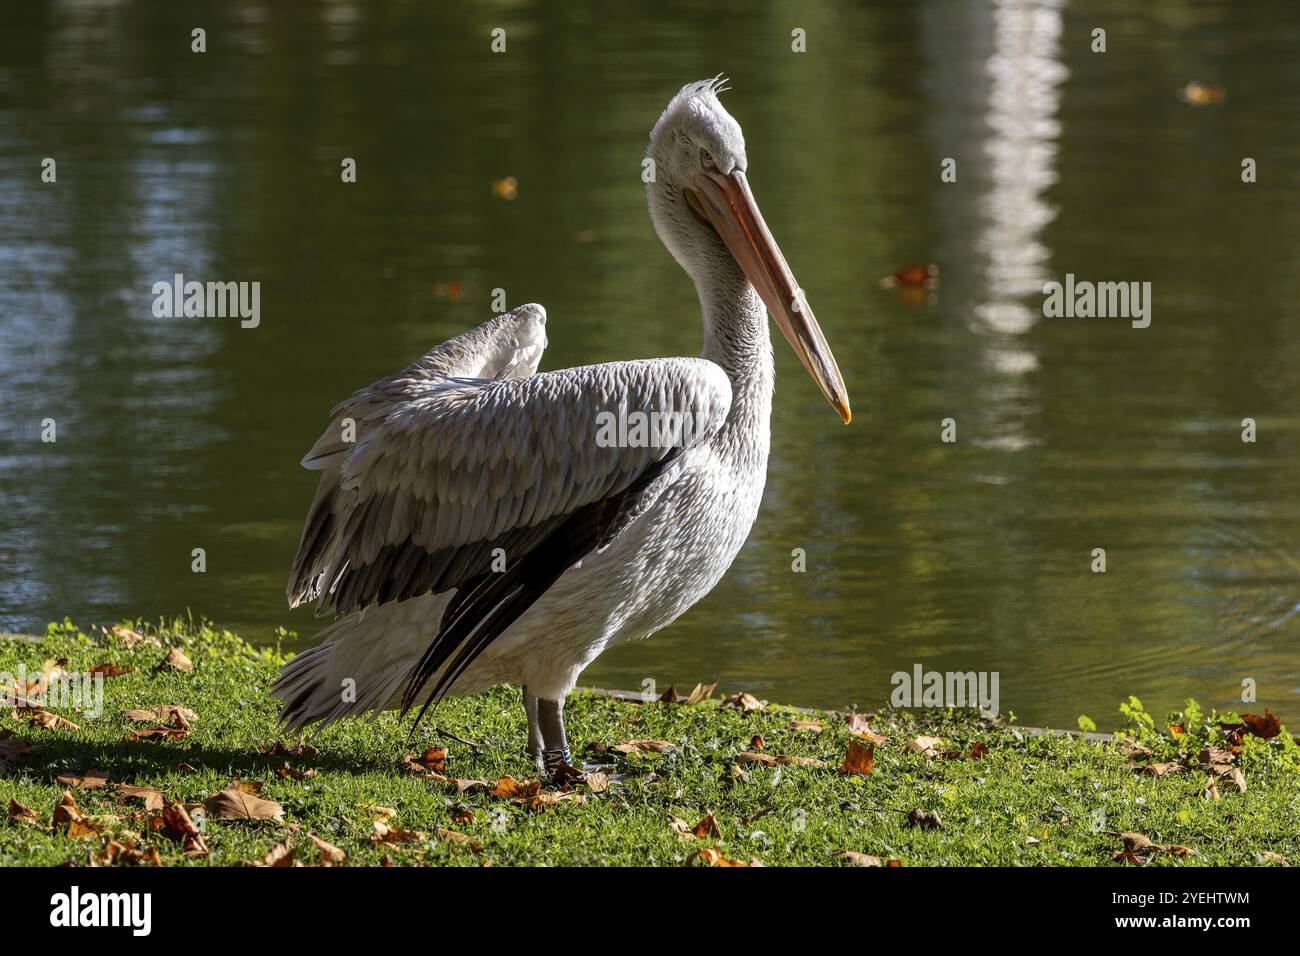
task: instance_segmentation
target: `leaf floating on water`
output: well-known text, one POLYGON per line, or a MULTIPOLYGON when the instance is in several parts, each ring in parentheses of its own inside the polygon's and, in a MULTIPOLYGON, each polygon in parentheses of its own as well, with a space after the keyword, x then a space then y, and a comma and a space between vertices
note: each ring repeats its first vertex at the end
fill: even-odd
POLYGON ((1184 102, 1194 106, 1220 105, 1226 101, 1226 91, 1220 84, 1212 82, 1204 83, 1193 80, 1184 85, 1178 92, 1179 98, 1184 102))
POLYGON ((930 289, 936 288, 938 284, 939 268, 936 264, 925 264, 913 262, 902 267, 880 281, 881 287, 885 289, 895 289, 903 287, 930 289))
POLYGON ((492 192, 499 198, 508 201, 512 201, 517 197, 518 189, 518 184, 516 179, 512 175, 492 181, 492 192))

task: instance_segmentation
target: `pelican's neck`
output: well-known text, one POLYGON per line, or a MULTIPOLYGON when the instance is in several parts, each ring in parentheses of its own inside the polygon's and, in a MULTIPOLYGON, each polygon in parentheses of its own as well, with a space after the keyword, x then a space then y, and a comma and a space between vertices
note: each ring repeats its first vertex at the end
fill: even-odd
POLYGON ((760 440, 764 452, 767 446, 774 377, 774 364, 765 306, 737 265, 728 256, 726 268, 701 273, 695 280, 701 304, 704 328, 703 357, 719 365, 728 375, 733 388, 732 405, 727 425, 733 439, 749 436, 751 440, 760 440))

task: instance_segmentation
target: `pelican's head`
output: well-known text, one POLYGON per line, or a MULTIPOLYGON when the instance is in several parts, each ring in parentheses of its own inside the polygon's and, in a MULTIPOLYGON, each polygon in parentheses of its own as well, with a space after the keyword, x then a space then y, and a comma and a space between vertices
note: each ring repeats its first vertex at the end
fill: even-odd
POLYGON ((765 303, 770 314, 812 378, 846 424, 851 417, 845 386, 832 353, 780 250, 766 226, 746 179, 748 164, 742 130, 718 99, 724 80, 716 79, 688 84, 670 102, 653 129, 647 153, 647 190, 651 217, 658 236, 698 286, 739 269, 765 303))

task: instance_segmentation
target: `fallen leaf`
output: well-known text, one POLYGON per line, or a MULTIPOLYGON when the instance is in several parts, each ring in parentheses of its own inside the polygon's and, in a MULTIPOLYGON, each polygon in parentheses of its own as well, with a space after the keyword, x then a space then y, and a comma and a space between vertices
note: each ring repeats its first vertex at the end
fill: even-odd
POLYGON ((563 802, 571 802, 581 804, 586 802, 586 795, 578 792, 568 791, 542 790, 532 796, 528 803, 529 810, 535 812, 541 812, 548 808, 563 802))
POLYGON ((813 720, 794 720, 790 726, 790 730, 802 732, 823 733, 823 726, 821 722, 813 720))
POLYGON ((683 702, 683 706, 694 706, 702 702, 711 698, 718 685, 718 681, 716 680, 710 683, 701 682, 696 684, 692 691, 683 702))
POLYGON ((744 713, 750 713, 763 710, 766 704, 747 692, 741 692, 726 698, 721 706, 738 708, 744 713))
POLYGON ((8 817, 11 821, 40 826, 40 814, 33 809, 27 807, 11 797, 8 802, 8 817))
POLYGON ((694 834, 693 829, 687 821, 670 813, 668 816, 668 823, 669 829, 677 835, 679 839, 686 840, 694 839, 694 834))
POLYGON ((980 741, 973 744, 968 752, 968 756, 973 759, 981 759, 987 755, 989 751, 988 745, 980 741))
POLYGON ((123 784, 119 784, 114 788, 118 799, 120 803, 130 799, 142 799, 146 811, 158 811, 163 809, 166 801, 163 792, 150 787, 145 787, 123 784))
POLYGON ((770 767, 775 765, 778 758, 774 755, 751 752, 742 752, 736 755, 736 760, 740 763, 756 763, 761 765, 770 767))
POLYGON ((776 763, 782 765, 795 765, 813 768, 823 768, 828 766, 826 762, 818 759, 799 756, 787 755, 781 755, 776 758, 776 763))
POLYGON ((610 783, 608 775, 599 771, 586 774, 584 781, 591 791, 593 793, 599 794, 607 791, 610 783))
POLYGON ((665 753, 680 749, 676 744, 667 741, 650 739, 627 740, 616 744, 609 748, 621 753, 641 756, 651 753, 665 753))
POLYGON ((127 738, 129 742, 151 739, 184 739, 189 736, 189 731, 175 727, 152 727, 133 730, 127 738))
POLYGON ((1154 777, 1159 777, 1167 774, 1180 772, 1187 769, 1177 762, 1166 762, 1164 763, 1142 764, 1129 763, 1125 765, 1125 769, 1146 773, 1154 777))
POLYGON ((404 756, 403 765, 408 769, 420 772, 430 772, 443 774, 446 770, 447 751, 443 748, 435 746, 429 748, 417 760, 412 754, 408 753, 404 756))
POLYGON ((262 798, 241 788, 240 781, 236 780, 224 790, 209 797, 204 803, 206 810, 216 819, 284 820, 283 807, 276 802, 262 798))
POLYGON ((932 829, 939 830, 943 829, 941 818, 937 811, 925 811, 918 808, 909 812, 903 824, 908 827, 920 827, 924 829, 932 829))
POLYGON ((393 808, 378 805, 358 804, 358 807, 366 811, 379 819, 384 820, 390 819, 396 815, 398 811, 393 808))
POLYGON ((845 758, 840 768, 840 773, 844 775, 853 775, 864 776, 872 773, 874 762, 874 744, 862 744, 856 739, 850 739, 845 758))
POLYGON ((192 673, 194 670, 194 666, 191 660, 178 648, 172 648, 167 656, 158 667, 163 668, 169 668, 184 673, 192 673))
POLYGON ((1279 718, 1272 714, 1266 707, 1264 716, 1241 714, 1241 727, 1250 733, 1263 739, 1272 739, 1280 733, 1281 727, 1279 718))
POLYGON ((668 704, 675 704, 679 702, 680 698, 674 686, 670 685, 668 689, 658 698, 658 702, 668 704))
POLYGON ((281 742, 276 742, 275 744, 261 747, 261 753, 268 755, 283 755, 295 759, 309 758, 318 755, 318 749, 304 743, 289 747, 281 742))
POLYGON ((427 835, 421 831, 411 830, 389 825, 382 821, 374 821, 371 838, 373 842, 390 844, 399 843, 422 842, 427 841, 427 835))
POLYGON ((859 734, 870 732, 869 722, 874 715, 863 714, 855 711, 851 711, 844 714, 843 717, 850 733, 859 734))
POLYGON ((128 649, 132 648, 141 643, 161 648, 161 644, 156 636, 144 635, 132 629, 120 626, 115 626, 108 629, 108 633, 118 640, 128 649))
POLYGON ((761 750, 764 748, 765 744, 764 738, 760 735, 754 735, 751 740, 751 747, 755 750, 761 750))
POLYGON ((458 831, 447 829, 437 829, 436 833, 438 837, 454 844, 469 847, 474 853, 481 853, 483 850, 483 846, 476 838, 458 831))
POLYGON ((56 730, 68 730, 75 731, 80 729, 77 724, 40 706, 30 707, 15 709, 12 715, 16 720, 21 720, 43 729, 56 730))
POLYGON ((82 774, 63 774, 56 777, 56 782, 67 787, 86 789, 94 789, 103 787, 107 785, 109 775, 107 771, 97 770, 90 770, 82 774))
POLYGON ((518 781, 508 775, 499 779, 497 783, 490 792, 490 796, 507 799, 524 799, 533 797, 540 791, 541 787, 540 781, 518 781))
POLYGON ((697 860, 709 866, 720 867, 749 867, 762 865, 759 861, 755 860, 748 863, 727 859, 715 848, 706 848, 698 851, 690 856, 687 861, 688 864, 697 860))
POLYGON ((881 867, 882 863, 881 858, 864 853, 853 851, 841 850, 833 852, 831 856, 839 858, 850 865, 854 866, 871 867, 881 867))
POLYGON ((327 864, 339 864, 344 862, 346 858, 345 852, 339 848, 318 837, 309 833, 308 836, 320 852, 323 862, 327 864))
POLYGON ((63 832, 71 839, 96 838, 100 835, 100 828, 86 818, 80 810, 70 792, 65 791, 53 810, 52 824, 55 829, 63 832))
POLYGON ((195 712, 187 708, 175 705, 159 705, 149 709, 129 709, 121 712, 123 717, 130 721, 137 723, 148 723, 167 724, 182 730, 190 730, 192 722, 198 720, 195 712))
POLYGON ((275 845, 259 860, 253 864, 259 867, 292 867, 294 863, 294 852, 290 836, 286 837, 283 841, 275 845))
POLYGON ((517 180, 512 176, 508 176, 503 178, 494 180, 492 184, 492 192, 499 198, 508 201, 512 201, 517 197, 518 187, 517 180))
POLYGON ((134 668, 125 668, 109 663, 102 663, 90 668, 88 673, 92 675, 101 674, 106 678, 118 676, 132 672, 134 668))
POLYGON ((1290 866, 1288 859, 1282 855, 1272 851, 1263 851, 1260 855, 1261 861, 1273 865, 1286 867, 1290 866))
POLYGON ((924 755, 931 758, 937 756, 937 748, 942 742, 941 738, 921 735, 917 737, 908 743, 908 748, 911 752, 924 755))
POLYGON ((311 768, 304 770, 293 768, 287 761, 277 772, 278 777, 299 780, 316 776, 318 773, 317 769, 311 768))
POLYGON ((491 786, 488 781, 477 779, 464 779, 450 778, 440 774, 429 773, 421 775, 421 778, 450 786, 460 793, 483 788, 491 786))
POLYGON ((711 814, 705 817, 696 824, 692 829, 692 835, 698 839, 715 839, 719 840, 723 839, 722 831, 714 816, 711 814))

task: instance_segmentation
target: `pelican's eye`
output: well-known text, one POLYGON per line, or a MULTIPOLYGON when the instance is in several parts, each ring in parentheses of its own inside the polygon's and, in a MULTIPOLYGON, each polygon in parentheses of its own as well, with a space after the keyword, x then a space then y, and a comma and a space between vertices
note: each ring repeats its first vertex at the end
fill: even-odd
POLYGON ((702 148, 700 153, 701 163, 705 170, 713 171, 717 169, 716 163, 708 150, 702 148))

